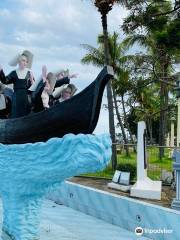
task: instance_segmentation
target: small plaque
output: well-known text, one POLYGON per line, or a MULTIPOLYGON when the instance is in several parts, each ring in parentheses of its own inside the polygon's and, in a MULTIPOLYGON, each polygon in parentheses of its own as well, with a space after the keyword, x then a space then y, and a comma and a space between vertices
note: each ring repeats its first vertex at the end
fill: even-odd
POLYGON ((129 185, 130 179, 130 172, 121 172, 120 177, 118 183, 124 185, 129 185))
POLYGON ((116 170, 113 177, 112 182, 117 183, 118 183, 121 173, 121 171, 116 170))

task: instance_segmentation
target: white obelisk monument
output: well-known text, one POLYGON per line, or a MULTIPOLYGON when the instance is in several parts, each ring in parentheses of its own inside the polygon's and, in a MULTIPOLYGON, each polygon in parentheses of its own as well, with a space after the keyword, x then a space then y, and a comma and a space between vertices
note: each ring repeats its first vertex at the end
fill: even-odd
POLYGON ((137 181, 131 188, 131 190, 130 195, 135 197, 151 199, 156 199, 160 200, 161 198, 161 181, 154 181, 147 177, 147 166, 146 147, 146 127, 145 122, 141 121, 142 122, 138 122, 138 134, 137 153, 137 181))

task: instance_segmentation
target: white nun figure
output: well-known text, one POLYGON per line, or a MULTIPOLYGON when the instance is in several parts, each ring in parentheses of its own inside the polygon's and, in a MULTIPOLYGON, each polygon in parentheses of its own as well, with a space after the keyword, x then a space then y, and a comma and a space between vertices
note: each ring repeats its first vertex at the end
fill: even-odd
POLYGON ((31 108, 28 95, 30 94, 28 90, 32 84, 33 84, 34 80, 33 76, 30 70, 33 60, 33 55, 30 51, 26 50, 20 54, 15 57, 9 64, 9 65, 14 67, 18 65, 18 68, 10 73, 7 77, 5 75, 1 66, 0 67, 0 81, 5 84, 13 84, 13 88, 14 92, 12 100, 12 103, 11 118, 14 118, 21 117, 30 113, 31 109, 31 108))

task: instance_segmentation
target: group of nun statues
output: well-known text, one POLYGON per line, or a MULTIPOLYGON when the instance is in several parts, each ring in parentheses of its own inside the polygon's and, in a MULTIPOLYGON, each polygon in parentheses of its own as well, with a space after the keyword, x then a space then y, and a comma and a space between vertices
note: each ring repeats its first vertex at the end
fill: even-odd
POLYGON ((42 74, 40 80, 35 80, 34 76, 31 70, 32 65, 33 61, 33 55, 30 51, 26 50, 19 54, 8 64, 13 67, 19 66, 15 70, 11 71, 9 75, 6 76, 1 65, 0 66, 0 118, 16 118, 25 116, 33 112, 37 112, 48 109, 55 104, 62 102, 72 97, 75 93, 77 89, 74 84, 70 84, 70 78, 73 78, 77 76, 77 74, 70 75, 68 70, 61 70, 55 73, 51 72, 47 72, 47 67, 44 65, 42 68, 42 74))

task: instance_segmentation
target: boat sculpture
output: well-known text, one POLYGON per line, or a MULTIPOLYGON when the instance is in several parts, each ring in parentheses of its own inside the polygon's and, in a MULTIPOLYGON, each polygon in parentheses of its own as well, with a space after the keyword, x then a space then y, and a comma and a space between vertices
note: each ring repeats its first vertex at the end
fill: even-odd
POLYGON ((1 181, 0 188, 0 195, 2 200, 3 206, 2 240, 29 240, 42 239, 40 223, 41 217, 40 212, 42 203, 47 194, 59 188, 61 183, 68 178, 80 174, 99 171, 105 168, 108 164, 111 158, 111 147, 112 143, 109 134, 101 135, 95 135, 91 134, 95 128, 98 120, 102 99, 104 89, 109 80, 113 77, 113 72, 111 67, 107 66, 101 71, 96 80, 81 92, 70 99, 56 105, 47 110, 32 114, 19 118, 0 120, 0 177, 1 181))
POLYGON ((69 133, 76 134, 82 133, 85 134, 89 134, 93 133, 98 121, 102 99, 104 89, 109 80, 113 78, 113 69, 109 66, 105 66, 94 81, 82 91, 68 100, 57 104, 51 107, 50 109, 35 113, 30 114, 19 118, 7 119, 0 119, 0 143, 7 144, 16 144, 25 143, 44 142, 51 138, 56 137, 60 138, 69 133))

